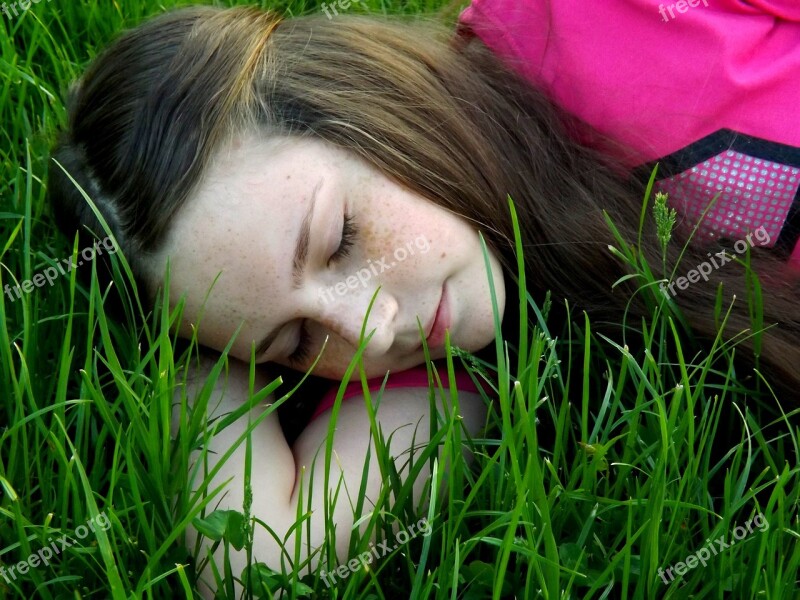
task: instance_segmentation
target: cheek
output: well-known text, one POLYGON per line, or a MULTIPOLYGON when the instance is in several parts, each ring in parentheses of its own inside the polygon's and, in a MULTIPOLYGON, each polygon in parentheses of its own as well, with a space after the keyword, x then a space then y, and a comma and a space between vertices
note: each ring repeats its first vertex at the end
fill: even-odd
POLYGON ((363 223, 361 230, 361 242, 364 255, 367 259, 377 260, 381 258, 391 258, 396 248, 404 243, 405 232, 401 229, 393 228, 389 225, 393 220, 396 224, 398 221, 387 217, 379 219, 372 218, 363 223))
MULTIPOLYGON (((349 344, 332 335, 322 356, 313 371, 313 375, 334 380, 341 380, 350 365, 356 350, 349 344)), ((394 370, 401 366, 396 362, 392 361, 388 355, 383 357, 362 357, 368 378, 382 376, 388 370, 394 370)), ((306 372, 317 357, 315 353, 300 370, 306 372)), ((356 366, 351 375, 351 380, 358 380, 360 376, 358 366, 356 366)), ((412 365, 402 365, 402 370, 409 367, 412 365)))
MULTIPOLYGON (((327 351, 314 370, 313 375, 337 382, 341 381, 349 366, 353 353, 352 349, 348 345, 348 349, 337 353, 327 351)), ((385 359, 364 359, 363 364, 368 379, 384 376, 387 371, 405 370, 425 361, 423 360, 415 360, 409 364, 400 365, 396 362, 387 362, 385 359)), ((360 380, 360 372, 358 366, 351 372, 350 383, 360 380)), ((306 373, 308 367, 301 370, 306 373)))
POLYGON ((364 260, 381 261, 399 276, 399 272, 417 268, 435 268, 431 261, 438 263, 451 255, 460 256, 472 245, 474 234, 468 227, 448 215, 443 215, 438 211, 416 210, 412 208, 404 213, 387 210, 384 214, 365 222, 362 229, 361 247, 364 260))
MULTIPOLYGON (((353 349, 337 340, 334 340, 332 336, 327 345, 322 356, 316 366, 313 375, 331 379, 339 379, 343 376, 349 365, 353 355, 353 349)), ((316 355, 309 360, 309 364, 303 370, 307 370, 315 360, 316 355)))

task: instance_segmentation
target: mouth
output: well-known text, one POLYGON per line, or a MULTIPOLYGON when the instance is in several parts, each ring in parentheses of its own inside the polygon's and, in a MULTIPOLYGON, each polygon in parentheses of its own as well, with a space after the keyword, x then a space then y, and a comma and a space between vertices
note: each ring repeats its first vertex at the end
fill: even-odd
POLYGON ((436 311, 430 324, 427 330, 426 340, 429 348, 439 347, 443 345, 445 340, 445 332, 451 325, 451 318, 446 283, 442 289, 442 293, 436 311))

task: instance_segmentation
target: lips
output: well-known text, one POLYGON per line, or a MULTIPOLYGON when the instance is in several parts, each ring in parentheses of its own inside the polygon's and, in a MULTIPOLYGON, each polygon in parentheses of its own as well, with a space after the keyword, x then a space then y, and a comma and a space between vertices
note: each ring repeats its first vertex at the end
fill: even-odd
POLYGON ((451 325, 451 319, 446 284, 442 290, 442 294, 435 314, 427 335, 427 344, 429 348, 443 346, 445 339, 445 332, 451 325))

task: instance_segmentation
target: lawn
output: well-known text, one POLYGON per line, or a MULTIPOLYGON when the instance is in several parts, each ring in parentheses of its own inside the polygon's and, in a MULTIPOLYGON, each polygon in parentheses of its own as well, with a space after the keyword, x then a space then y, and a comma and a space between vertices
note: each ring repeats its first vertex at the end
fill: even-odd
MULTIPOLYGON (((630 340, 601 336, 579 310, 565 324, 549 318, 550 301, 520 296, 521 330, 515 340, 496 339, 496 361, 487 365, 454 348, 451 360, 465 364, 492 388, 493 407, 484 437, 467 440, 451 411, 436 422, 434 440, 422 458, 434 467, 427 507, 414 507, 409 500, 412 481, 401 481, 381 451, 374 457, 384 468, 388 489, 377 511, 358 506, 367 534, 353 536, 349 561, 337 567, 331 548, 323 548, 328 570, 253 565, 248 573, 254 597, 345 598, 576 598, 734 598, 787 599, 800 597, 798 398, 775 398, 766 382, 744 377, 731 363, 738 348, 732 342, 701 345, 682 327, 680 316, 637 251, 636 240, 621 240, 613 250, 651 295, 652 318, 632 325, 646 332, 630 340), (464 445, 472 449, 473 463, 461 460, 464 445), (453 468, 443 469, 436 455, 450 458, 453 468)), ((104 289, 80 284, 73 269, 42 283, 43 273, 82 251, 56 229, 46 200, 48 152, 65 120, 64 99, 68 85, 118 32, 184 2, 146 0, 117 2, 44 0, 0 17, 0 66, 3 134, 0 143, 0 457, 0 598, 197 598, 196 565, 183 540, 189 522, 227 548, 246 546, 254 524, 248 511, 212 512, 218 490, 207 489, 201 474, 189 471, 190 454, 205 434, 202 416, 208 388, 186 414, 176 434, 169 429, 172 403, 186 407, 185 368, 197 347, 177 341, 169 326, 178 315, 160 308, 141 316, 134 292, 124 321, 104 313, 104 289)), ((459 6, 442 0, 362 0, 344 12, 423 14, 452 21, 459 6)), ((282 0, 264 4, 293 16, 321 10, 316 0, 282 0)), ((219 563, 220 597, 231 597, 231 574, 219 563)), ((115 254, 120 285, 127 285, 125 261, 115 254)), ((643 199, 643 218, 652 220, 654 197, 643 199)), ((260 402, 277 384, 254 394, 251 403, 260 402)), ((275 398, 293 393, 281 386, 275 398)))

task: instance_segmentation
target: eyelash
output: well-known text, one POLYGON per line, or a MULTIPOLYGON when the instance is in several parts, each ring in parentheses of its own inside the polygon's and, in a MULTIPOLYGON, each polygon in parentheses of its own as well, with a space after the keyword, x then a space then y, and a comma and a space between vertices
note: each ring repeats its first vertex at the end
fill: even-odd
MULTIPOLYGON (((328 264, 347 257, 356 240, 358 234, 358 230, 353 216, 345 213, 340 244, 338 248, 330 258, 328 264)), ((310 345, 311 339, 304 320, 300 327, 299 340, 295 349, 288 358, 289 362, 296 364, 302 364, 310 356, 310 345)))
POLYGON ((304 320, 300 327, 298 344, 288 359, 292 364, 302 364, 309 357, 310 351, 310 345, 311 339, 306 327, 304 320))
POLYGON ((350 249, 354 244, 358 234, 358 229, 354 221, 354 217, 345 213, 340 244, 338 248, 330 258, 329 263, 348 257, 350 249))

